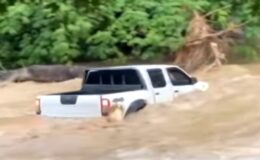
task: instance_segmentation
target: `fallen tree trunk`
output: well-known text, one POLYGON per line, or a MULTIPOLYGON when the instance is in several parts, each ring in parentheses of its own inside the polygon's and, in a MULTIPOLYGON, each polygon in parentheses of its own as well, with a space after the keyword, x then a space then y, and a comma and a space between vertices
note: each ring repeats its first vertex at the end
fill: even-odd
POLYGON ((220 67, 225 61, 226 63, 226 58, 231 46, 234 42, 233 36, 243 36, 238 32, 237 32, 242 25, 237 25, 224 30, 219 31, 215 31, 208 23, 206 18, 198 13, 194 11, 194 16, 189 25, 188 31, 186 37, 186 42, 177 52, 174 56, 173 59, 174 64, 179 65, 187 71, 192 72, 202 68, 206 70, 209 70, 216 67, 220 67))
POLYGON ((22 82, 26 81, 47 82, 58 82, 76 78, 79 78, 83 76, 84 72, 87 68, 83 66, 71 66, 73 67, 62 65, 34 65, 32 66, 20 69, 7 71, 1 71, 0 74, 0 82, 22 82))

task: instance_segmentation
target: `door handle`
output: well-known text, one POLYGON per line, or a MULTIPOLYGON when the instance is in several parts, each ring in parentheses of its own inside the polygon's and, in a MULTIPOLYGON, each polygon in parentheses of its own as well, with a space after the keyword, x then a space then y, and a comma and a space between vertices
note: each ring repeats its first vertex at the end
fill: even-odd
POLYGON ((179 90, 174 90, 174 93, 179 93, 179 90))
POLYGON ((158 92, 156 92, 155 95, 160 95, 160 93, 158 92))
POLYGON ((115 103, 119 102, 123 102, 124 100, 124 98, 122 97, 118 98, 113 99, 114 104, 115 103))

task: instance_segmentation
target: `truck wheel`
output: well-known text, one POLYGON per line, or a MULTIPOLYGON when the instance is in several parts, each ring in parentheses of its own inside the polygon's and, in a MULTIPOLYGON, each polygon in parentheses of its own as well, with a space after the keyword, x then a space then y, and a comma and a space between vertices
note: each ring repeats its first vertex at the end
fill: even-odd
POLYGON ((146 105, 146 104, 145 100, 137 100, 133 102, 132 102, 130 106, 125 115, 126 117, 131 114, 139 111, 145 107, 146 105))

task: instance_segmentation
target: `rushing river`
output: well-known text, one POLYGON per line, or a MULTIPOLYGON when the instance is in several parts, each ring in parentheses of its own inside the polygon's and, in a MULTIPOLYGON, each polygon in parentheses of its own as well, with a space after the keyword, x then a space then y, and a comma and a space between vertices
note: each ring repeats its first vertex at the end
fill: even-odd
POLYGON ((34 97, 39 94, 62 91, 75 90, 80 87, 80 79, 59 83, 41 84, 30 82, 18 84, 8 84, 0 87, 1 98, 0 103, 0 159, 26 159, 64 160, 68 159, 133 160, 214 160, 260 160, 260 65, 240 66, 234 65, 230 65, 208 73, 195 73, 199 78, 210 83, 209 91, 195 93, 179 98, 174 102, 162 105, 152 106, 130 117, 123 122, 114 124, 108 123, 103 119, 86 120, 72 119, 50 119, 34 116, 34 97))

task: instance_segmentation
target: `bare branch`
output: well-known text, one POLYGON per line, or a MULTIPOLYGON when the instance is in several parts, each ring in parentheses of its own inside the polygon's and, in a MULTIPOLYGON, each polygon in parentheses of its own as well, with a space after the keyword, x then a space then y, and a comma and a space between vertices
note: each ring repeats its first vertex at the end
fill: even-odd
POLYGON ((225 6, 224 6, 216 9, 212 11, 207 13, 208 14, 203 15, 203 17, 207 17, 215 13, 215 12, 219 12, 217 11, 225 9, 228 8, 229 8, 233 5, 230 4, 225 6))
POLYGON ((200 41, 202 41, 209 38, 219 37, 224 35, 228 33, 233 31, 234 30, 238 28, 240 28, 250 22, 251 21, 246 21, 248 22, 245 22, 241 24, 234 26, 225 30, 224 30, 210 34, 204 36, 200 38, 193 40, 189 42, 187 42, 186 46, 196 45, 198 44, 202 42, 200 41))

